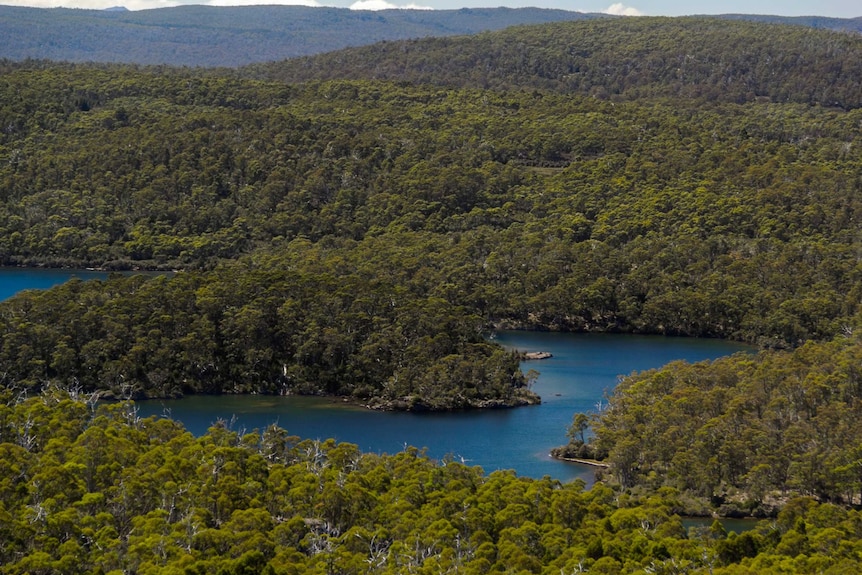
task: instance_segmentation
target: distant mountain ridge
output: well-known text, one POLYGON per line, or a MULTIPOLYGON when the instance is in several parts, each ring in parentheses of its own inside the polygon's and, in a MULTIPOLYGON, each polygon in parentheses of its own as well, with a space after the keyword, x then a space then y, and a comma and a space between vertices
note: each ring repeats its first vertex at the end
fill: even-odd
POLYGON ((738 20, 778 24, 786 24, 802 26, 813 28, 862 33, 862 16, 848 19, 819 16, 794 16, 794 17, 770 15, 730 14, 725 14, 718 17, 723 19, 738 20))
MULTIPOLYGON (((317 8, 301 6, 262 6, 215 7, 198 5, 137 11, 129 11, 120 6, 104 10, 0 6, 0 57, 17 61, 30 58, 75 62, 107 62, 212 67, 232 67, 311 55, 386 41, 475 34, 519 25, 614 18, 609 15, 537 8, 482 8, 451 10, 411 10, 357 11, 344 8, 317 8)), ((717 18, 740 19, 862 33, 862 18, 792 17, 731 14, 717 18)))
POLYGON ((49 9, 0 6, 0 57, 18 61, 30 58, 75 62, 106 62, 215 67, 231 67, 314 54, 390 40, 471 34, 519 25, 598 18, 606 15, 534 8, 492 8, 449 10, 407 10, 359 11, 342 8, 316 8, 301 6, 271 6, 214 7, 197 5, 137 11, 112 10, 49 9))

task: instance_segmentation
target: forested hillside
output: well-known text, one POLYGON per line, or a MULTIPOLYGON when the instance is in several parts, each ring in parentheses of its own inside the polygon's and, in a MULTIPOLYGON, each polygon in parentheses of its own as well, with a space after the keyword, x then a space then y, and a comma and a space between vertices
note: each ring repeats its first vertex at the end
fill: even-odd
POLYGON ((827 29, 842 32, 862 32, 862 16, 847 19, 826 17, 813 15, 805 16, 793 16, 795 17, 772 15, 734 14, 725 14, 718 17, 725 19, 734 20, 743 20, 776 24, 791 24, 795 25, 821 29, 827 29))
POLYGON ((695 18, 643 18, 607 19, 512 28, 500 32, 450 39, 433 38, 380 44, 246 68, 255 76, 291 82, 335 78, 393 80, 488 89, 540 89, 563 93, 587 94, 599 98, 634 100, 657 97, 670 97, 707 103, 718 101, 742 103, 761 99, 779 103, 801 103, 854 110, 862 104, 862 61, 859 56, 862 39, 858 34, 841 34, 817 29, 699 17, 695 18))
POLYGON ((20 61, 28 58, 75 62, 106 62, 187 66, 234 66, 270 61, 390 40, 475 33, 518 25, 593 18, 605 16, 569 11, 532 8, 481 8, 454 10, 405 10, 361 11, 339 8, 276 5, 268 6, 221 6, 186 5, 137 11, 118 11, 0 6, 0 57, 20 61))
MULTIPOLYGON (((174 70, 30 63, 8 65, 3 76, 0 259, 5 264, 215 270, 165 280, 175 309, 166 311, 133 282, 65 289, 67 294, 32 295, 2 307, 4 344, 0 351, 7 383, 34 389, 54 380, 134 395, 171 396, 190 391, 324 392, 350 395, 386 407, 445 408, 525 401, 525 383, 513 360, 481 342, 482 330, 492 325, 728 337, 781 348, 832 336, 857 320, 860 298, 860 110, 766 101, 741 102, 633 97, 618 101, 551 91, 458 89, 371 81, 343 81, 290 85, 174 70)), ((626 33, 665 34, 667 20, 644 20, 626 33)), ((841 74, 829 89, 848 94, 859 77, 841 74)), ((797 80, 795 68, 770 83, 779 94, 797 80)), ((849 54, 858 54, 861 41, 838 35, 833 41, 849 54)), ((822 43, 807 43, 804 57, 816 62, 822 43)), ((761 25, 726 23, 746 35, 761 25)), ((685 20, 680 29, 709 23, 685 20)))
POLYGON ((859 571, 862 488, 859 442, 862 308, 862 99, 859 36, 788 27, 698 18, 617 20, 521 28, 477 37, 399 43, 312 59, 230 71, 4 61, 0 80, 0 263, 175 271, 157 276, 120 276, 21 294, 0 305, 0 573, 576 573, 846 573, 859 571), (132 403, 99 404, 98 397, 171 397, 191 392, 338 394, 378 409, 449 409, 520 405, 536 401, 516 356, 484 338, 494 326, 735 338, 771 349, 695 366, 679 363, 625 379, 597 413, 574 416, 573 447, 610 465, 594 488, 482 471, 447 460, 434 462, 412 448, 395 455, 361 454, 355 446, 297 438, 276 427, 248 432, 220 423, 197 439, 169 420, 140 420, 132 403), (727 534, 722 526, 685 530, 678 513, 772 515, 745 535, 727 534))
POLYGON ((17 401, 4 390, 0 410, 0 574, 184 573, 255 574, 545 573, 849 573, 858 571, 862 519, 859 512, 802 498, 791 501, 777 518, 741 535, 729 534, 717 522, 710 528, 685 528, 678 514, 684 503, 672 489, 641 496, 617 493, 602 484, 585 491, 581 482, 564 485, 551 479, 525 479, 506 472, 489 474, 453 461, 432 462, 414 448, 393 455, 363 454, 354 445, 299 439, 276 427, 248 432, 229 429, 222 421, 197 439, 170 420, 139 419, 130 404, 98 405, 55 392, 17 401))
POLYGON ((599 456, 612 464, 612 479, 624 487, 654 490, 669 486, 711 500, 722 514, 769 515, 784 503, 789 494, 802 494, 837 503, 858 504, 862 499, 862 462, 860 412, 862 393, 862 344, 848 327, 846 334, 826 343, 808 343, 791 353, 762 353, 755 357, 740 355, 698 365, 679 363, 624 379, 614 391, 606 408, 592 418, 594 436, 583 448, 583 430, 589 420, 577 416, 569 455, 599 456))
MULTIPOLYGON (((18 61, 30 58, 74 62, 106 62, 184 66, 233 67, 321 53, 385 41, 473 34, 521 25, 606 18, 611 16, 572 11, 529 8, 466 8, 458 10, 396 10, 364 11, 336 8, 279 5, 265 6, 204 6, 186 5, 137 11, 29 8, 17 6, 0 6, 0 57, 18 61)), ((725 15, 714 18, 741 19, 858 33, 862 30, 862 18, 844 19, 818 17, 790 18, 766 15, 725 15)))

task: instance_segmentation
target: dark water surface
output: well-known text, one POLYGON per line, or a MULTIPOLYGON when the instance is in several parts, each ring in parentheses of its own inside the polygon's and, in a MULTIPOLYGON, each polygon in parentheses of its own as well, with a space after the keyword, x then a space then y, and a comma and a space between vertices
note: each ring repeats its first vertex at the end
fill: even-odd
MULTIPOLYGON (((677 359, 701 361, 752 349, 740 344, 718 340, 599 334, 570 334, 527 332, 499 332, 494 339, 505 347, 528 351, 549 351, 553 358, 523 363, 522 370, 535 369, 541 373, 533 389, 542 396, 543 404, 524 408, 434 414, 388 413, 372 411, 327 398, 254 396, 192 396, 177 400, 153 400, 139 403, 140 415, 169 415, 183 423, 192 433, 203 434, 217 419, 234 420, 234 429, 261 429, 274 423, 303 438, 331 438, 356 444, 363 450, 381 453, 395 453, 410 445, 427 449, 430 456, 440 458, 450 455, 471 465, 481 465, 486 472, 501 469, 514 469, 519 475, 539 478, 546 475, 565 481, 581 478, 591 483, 594 470, 586 466, 553 460, 548 455, 550 448, 566 443, 566 430, 574 413, 591 411, 617 383, 619 376, 660 366, 677 359)), ((0 268, 0 299, 4 299, 23 289, 48 288, 74 276, 82 279, 105 278, 107 273, 72 270, 55 270, 0 268)))

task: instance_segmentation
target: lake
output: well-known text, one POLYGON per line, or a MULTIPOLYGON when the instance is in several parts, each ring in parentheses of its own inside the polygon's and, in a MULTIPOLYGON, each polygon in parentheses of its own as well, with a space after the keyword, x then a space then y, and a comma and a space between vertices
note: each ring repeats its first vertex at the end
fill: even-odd
POLYGON ((383 453, 398 452, 408 445, 427 449, 429 455, 435 458, 451 456, 470 465, 479 465, 487 472, 500 469, 512 469, 522 476, 540 478, 547 475, 565 482, 580 478, 591 485, 595 469, 588 466, 554 460, 549 455, 550 448, 567 443, 566 432, 574 413, 595 410, 597 404, 616 384, 620 375, 660 366, 677 359, 700 361, 752 349, 740 344, 717 340, 598 334, 569 334, 507 331, 495 334, 495 340, 506 347, 529 351, 548 351, 554 355, 549 359, 525 362, 522 369, 535 369, 541 373, 533 389, 543 397, 542 405, 510 409, 440 413, 396 413, 371 411, 330 398, 254 396, 192 396, 177 400, 156 400, 139 402, 140 416, 168 415, 180 421, 194 434, 202 434, 217 419, 234 420, 233 428, 250 430, 276 423, 292 434, 311 439, 333 438, 358 445, 362 450, 383 453))
POLYGON ((7 299, 19 292, 28 289, 46 289, 61 284, 75 276, 83 280, 94 279, 104 279, 108 277, 108 272, 85 270, 26 268, 0 267, 0 301, 7 299))
MULTIPOLYGON (((511 469, 523 476, 540 478, 547 475, 565 482, 580 478, 590 484, 593 478, 592 467, 550 459, 549 449, 567 442, 566 432, 574 413, 591 411, 617 383, 619 376, 660 366, 674 360, 701 361, 752 349, 745 345, 720 340, 601 334, 571 334, 507 331, 495 334, 494 339, 503 346, 524 351, 547 351, 554 355, 549 359, 525 362, 522 370, 534 369, 541 372, 533 388, 543 399, 542 405, 510 409, 440 413, 395 413, 371 411, 330 398, 254 396, 191 396, 177 400, 155 400, 139 402, 140 416, 168 415, 180 421, 194 434, 202 434, 218 419, 233 421, 233 429, 261 429, 274 423, 303 438, 330 439, 357 444, 362 450, 382 453, 395 453, 409 445, 427 449, 429 456, 439 459, 449 455, 470 465, 480 465, 487 472, 502 469, 511 469)), ((0 272, 0 298, 10 297, 12 288, 22 289, 48 287, 71 277, 106 277, 98 273, 67 270, 26 270, 3 268, 0 272)))

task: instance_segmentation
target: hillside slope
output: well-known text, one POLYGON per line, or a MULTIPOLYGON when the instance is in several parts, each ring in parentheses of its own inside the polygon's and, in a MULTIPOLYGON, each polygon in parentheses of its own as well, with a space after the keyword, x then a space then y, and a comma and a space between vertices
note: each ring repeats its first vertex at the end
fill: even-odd
POLYGON ((757 99, 853 108, 862 106, 862 36, 801 27, 699 17, 695 18, 645 18, 556 23, 539 26, 519 27, 467 37, 422 39, 380 44, 246 68, 246 73, 257 77, 292 82, 328 79, 379 79, 487 89, 541 89, 569 93, 576 92, 602 98, 634 99, 658 96, 741 102, 757 99))
MULTIPOLYGON (((119 277, 24 293, 0 304, 0 571, 22 573, 463 573, 858 573, 862 556, 862 369, 862 108, 858 107, 858 42, 852 36, 746 23, 648 19, 595 28, 603 33, 579 36, 566 27, 524 28, 477 39, 408 43, 411 67, 390 81, 342 78, 295 84, 239 78, 231 71, 5 61, 0 71, 0 263, 185 269, 172 275, 119 277), (485 330, 498 325, 564 330, 621 331, 743 339, 779 349, 691 366, 681 363, 625 379, 595 414, 593 452, 611 465, 603 477, 619 487, 520 478, 505 470, 487 475, 447 458, 435 463, 413 447, 393 456, 360 453, 357 446, 294 437, 276 425, 246 433, 219 421, 198 440, 171 420, 140 419, 133 403, 97 399, 206 393, 339 394, 381 409, 441 409, 517 405, 535 401, 517 356, 484 339, 485 330), (679 515, 756 513, 777 516, 738 536, 721 525, 686 529, 679 515), (467 67, 469 42, 485 42, 507 57, 467 67), (553 65, 582 62, 588 80, 569 86, 553 65), (427 84, 407 74, 427 61, 427 84), (573 60, 560 57, 568 41, 573 60)), ((577 414, 572 435, 585 442, 588 414, 577 414)), ((392 67, 389 46, 381 46, 377 66, 392 67)))
MULTIPOLYGON (((306 392, 348 394, 369 403, 443 408, 521 401, 526 382, 514 361, 482 343, 481 330, 493 324, 546 329, 631 332, 735 338, 780 348, 828 338, 858 323, 861 297, 862 147, 858 98, 860 39, 830 32, 705 19, 620 19, 584 24, 550 25, 398 46, 448 86, 360 79, 290 85, 198 70, 31 62, 6 66, 0 81, 0 260, 3 264, 185 269, 187 273, 152 289, 118 281, 11 302, 0 315, 0 364, 9 381, 36 388, 55 380, 121 393, 128 382, 139 395, 168 396, 191 391, 306 392), (559 59, 565 48, 596 83, 558 93, 518 84, 559 59), (503 52, 497 69, 442 64, 446 56, 481 44, 503 52), (470 87, 474 70, 502 80, 497 90, 470 87), (747 73, 743 63, 786 55, 787 62, 747 73), (683 49, 692 58, 690 82, 681 81, 675 63, 683 49), (844 107, 818 105, 819 95, 844 107)), ((396 58, 384 44, 375 63, 384 70, 396 58)))
MULTIPOLYGON (((386 41, 472 34, 522 25, 581 20, 614 19, 605 15, 537 8, 468 8, 457 10, 405 10, 357 11, 339 8, 313 8, 301 6, 244 6, 220 7, 191 5, 131 12, 122 10, 43 9, 0 5, 0 57, 18 61, 28 58, 75 62, 104 62, 231 67, 322 53, 386 41)), ((730 14, 710 18, 789 24, 804 27, 855 33, 862 31, 862 18, 849 19, 730 14)))
POLYGON ((481 330, 492 324, 567 330, 618 331, 735 338, 775 346, 794 346, 807 339, 825 339, 858 322, 862 290, 859 175, 862 171, 859 112, 797 104, 641 100, 620 102, 534 91, 499 92, 362 81, 337 81, 297 86, 132 68, 36 65, 19 67, 2 76, 0 191, 0 261, 9 264, 198 269, 149 288, 115 279, 102 286, 72 287, 0 305, 0 368, 10 384, 38 388, 51 381, 153 396, 190 392, 318 392, 441 408, 515 400, 525 384, 515 362, 482 343, 481 330))

